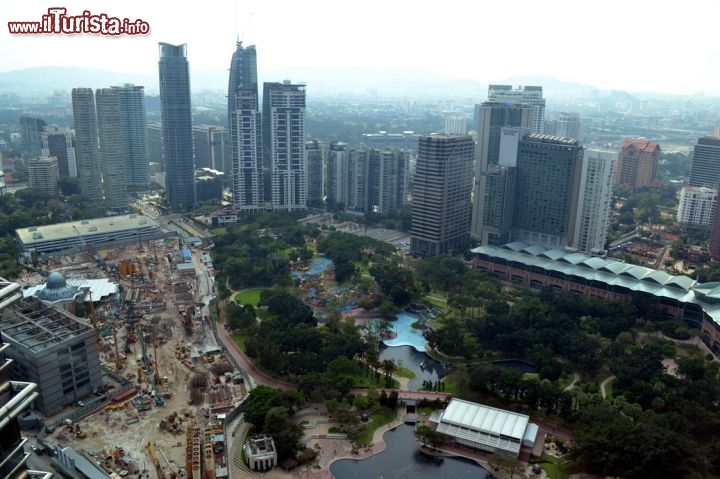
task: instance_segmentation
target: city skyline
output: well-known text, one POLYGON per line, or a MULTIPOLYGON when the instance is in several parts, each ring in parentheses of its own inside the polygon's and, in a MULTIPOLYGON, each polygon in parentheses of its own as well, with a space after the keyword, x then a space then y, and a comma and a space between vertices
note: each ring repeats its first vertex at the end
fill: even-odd
MULTIPOLYGON (((513 4, 512 12, 500 4, 482 5, 459 1, 447 8, 426 9, 407 2, 380 3, 375 0, 366 1, 361 8, 317 0, 300 4, 284 1, 276 5, 230 3, 206 10, 188 2, 174 7, 172 20, 167 17, 164 6, 131 0, 122 4, 103 2, 86 3, 69 0, 62 5, 70 15, 82 15, 84 11, 148 22, 150 30, 146 35, 122 35, 115 37, 91 34, 65 35, 11 35, 5 23, 0 34, 0 47, 4 51, 3 72, 43 66, 92 67, 125 73, 152 74, 157 67, 154 45, 161 41, 188 45, 188 60, 195 70, 225 70, 238 37, 245 45, 257 45, 262 55, 257 69, 302 80, 294 71, 312 69, 336 73, 348 69, 367 69, 391 79, 393 70, 417 69, 449 78, 497 83, 516 76, 543 76, 610 89, 644 92, 720 95, 719 66, 708 60, 703 45, 713 45, 712 15, 700 15, 690 6, 683 10, 660 4, 606 2, 602 7, 556 0, 550 9, 547 4, 525 1, 513 4), (649 32, 670 31, 674 34, 592 35, 587 33, 588 24, 611 31, 627 18, 641 18, 653 25, 649 32), (663 74, 648 76, 646 68, 636 68, 641 60, 643 65, 652 65, 663 74), (319 18, 326 19, 323 29, 309 29, 305 26, 319 18), (366 35, 366 31, 394 31, 393 39, 382 35, 366 35), (543 38, 546 48, 535 50, 532 38, 543 38), (533 35, 507 35, 508 28, 533 35), (472 61, 474 51, 482 51, 482 61, 472 61), (574 13, 571 17, 557 15, 564 10, 574 13), (504 39, 500 48, 496 38, 504 39)), ((40 21, 49 7, 35 3, 17 4, 0 4, 0 14, 9 21, 40 21)))

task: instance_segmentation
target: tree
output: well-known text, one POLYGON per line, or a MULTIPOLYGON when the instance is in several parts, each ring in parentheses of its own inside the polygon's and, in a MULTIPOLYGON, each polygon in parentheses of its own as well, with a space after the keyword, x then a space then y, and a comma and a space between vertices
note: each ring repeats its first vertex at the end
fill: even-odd
POLYGON ((446 437, 442 434, 424 424, 420 424, 416 429, 415 434, 417 439, 421 442, 423 446, 428 446, 433 449, 437 449, 445 445, 446 441, 446 437))
POLYGON ((392 374, 396 368, 395 364, 391 360, 385 359, 387 360, 383 360, 380 366, 384 373, 385 377, 385 387, 392 388, 393 384, 392 374))
POLYGON ((263 428, 263 432, 272 436, 279 458, 295 457, 300 448, 300 440, 303 434, 301 426, 292 421, 288 410, 284 407, 273 407, 267 411, 264 419, 263 428))

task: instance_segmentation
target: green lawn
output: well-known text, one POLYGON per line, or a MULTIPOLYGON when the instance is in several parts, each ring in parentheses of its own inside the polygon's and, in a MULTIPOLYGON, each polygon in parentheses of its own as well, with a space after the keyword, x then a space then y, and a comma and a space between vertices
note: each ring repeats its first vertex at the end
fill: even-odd
POLYGON ((393 372, 393 374, 402 377, 410 379, 416 378, 416 374, 411 370, 407 368, 400 366, 396 366, 396 368, 393 372))
POLYGON ((370 421, 366 424, 365 429, 358 439, 359 446, 368 446, 372 441, 374 433, 379 427, 389 423, 397 418, 396 412, 382 407, 381 411, 373 413, 370 418, 370 421))
POLYGON ((244 336, 236 334, 233 334, 232 337, 234 341, 242 351, 245 351, 246 346, 245 345, 246 338, 244 336))
POLYGON ((211 229, 211 233, 216 236, 218 236, 226 234, 227 230, 227 228, 225 227, 219 227, 211 229))
POLYGON ((249 304, 256 308, 260 298, 260 293, 263 288, 255 288, 242 291, 236 294, 235 301, 238 305, 242 305, 249 304))

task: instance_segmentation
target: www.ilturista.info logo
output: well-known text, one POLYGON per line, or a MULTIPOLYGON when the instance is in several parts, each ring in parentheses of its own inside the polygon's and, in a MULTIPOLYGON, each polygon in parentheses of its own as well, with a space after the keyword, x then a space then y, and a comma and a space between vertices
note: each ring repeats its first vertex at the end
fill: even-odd
POLYGON ((150 32, 150 24, 140 19, 132 21, 126 18, 122 19, 115 17, 111 17, 104 13, 100 14, 93 14, 86 9, 81 15, 72 16, 67 14, 67 9, 59 7, 48 8, 47 14, 43 15, 41 21, 20 21, 8 22, 8 29, 11 34, 90 34, 113 35, 144 35, 150 32))

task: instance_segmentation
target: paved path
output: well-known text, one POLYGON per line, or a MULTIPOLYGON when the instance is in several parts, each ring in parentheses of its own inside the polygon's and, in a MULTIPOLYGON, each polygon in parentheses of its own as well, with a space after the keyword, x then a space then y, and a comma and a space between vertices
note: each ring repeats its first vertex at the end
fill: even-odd
POLYGON ((575 387, 576 383, 580 381, 581 377, 578 373, 573 373, 574 378, 573 379, 572 383, 565 388, 564 391, 569 391, 573 389, 575 387))
POLYGON ((615 375, 611 376, 610 376, 602 381, 600 385, 600 390, 602 399, 605 399, 607 394, 606 391, 606 386, 617 377, 613 376, 615 375))
MULTIPOLYGON (((220 321, 217 329, 219 338, 228 353, 232 355, 238 363, 246 372, 252 383, 257 383, 284 390, 295 389, 295 385, 272 378, 256 368, 254 364, 237 345, 224 326, 224 315, 223 304, 221 301, 218 307, 220 321)), ((251 389, 255 384, 250 384, 251 389)))

